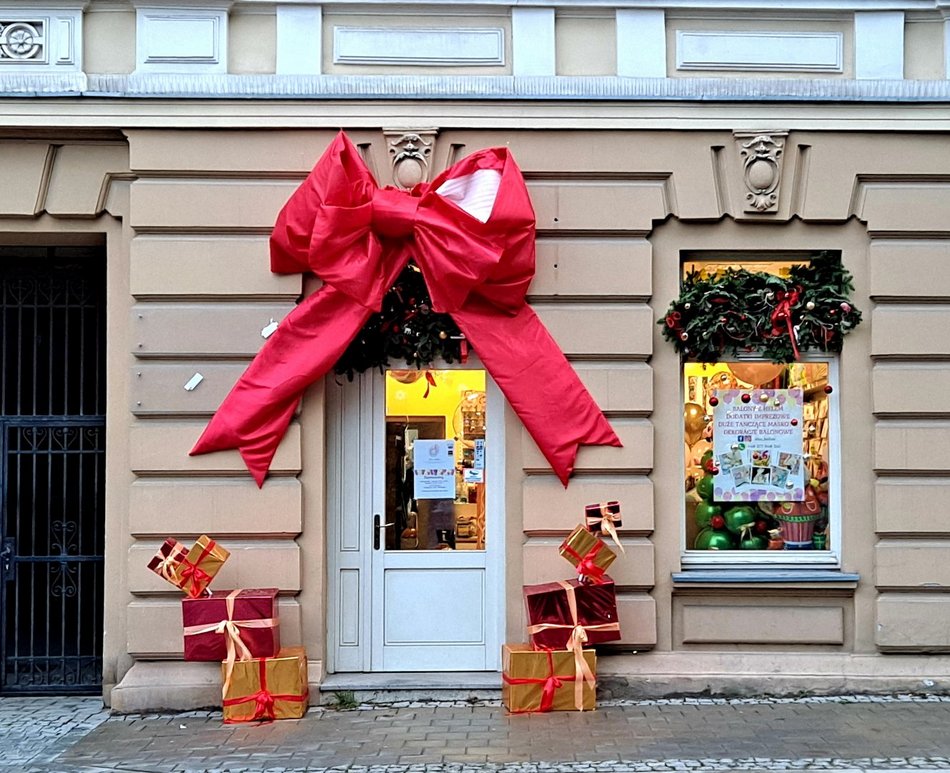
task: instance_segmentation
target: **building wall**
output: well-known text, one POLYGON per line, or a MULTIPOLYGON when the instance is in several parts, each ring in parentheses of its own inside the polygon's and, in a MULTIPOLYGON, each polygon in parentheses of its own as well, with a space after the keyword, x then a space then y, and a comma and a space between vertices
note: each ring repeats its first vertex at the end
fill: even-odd
MULTIPOLYGON (((605 693, 743 692, 856 689, 946 689, 950 682, 950 602, 946 561, 950 522, 940 505, 950 491, 950 413, 940 385, 950 381, 950 282, 947 225, 950 114, 944 97, 917 103, 601 100, 594 91, 565 100, 491 99, 458 91, 441 99, 329 99, 311 89, 301 100, 220 98, 220 75, 235 89, 286 69, 289 7, 238 2, 190 28, 196 46, 170 69, 149 62, 134 33, 148 25, 129 4, 93 2, 84 14, 82 71, 90 76, 153 75, 193 89, 193 97, 152 100, 101 92, 64 98, 4 97, 0 159, 17 184, 0 190, 0 240, 5 244, 106 240, 109 284, 109 361, 105 697, 121 710, 213 704, 217 678, 215 664, 182 664, 178 595, 144 566, 165 535, 213 534, 236 554, 220 574, 220 587, 278 585, 285 638, 306 645, 314 684, 324 676, 326 659, 325 412, 322 384, 311 387, 259 491, 235 453, 187 456, 207 420, 263 342, 260 329, 284 316, 317 282, 268 272, 267 237, 277 212, 340 126, 361 146, 382 184, 393 181, 388 141, 408 129, 434 130, 430 176, 472 149, 507 144, 525 173, 537 217, 538 268, 528 297, 620 435, 624 448, 582 448, 571 485, 562 488, 513 414, 507 415, 506 639, 523 639, 522 585, 565 575, 556 545, 578 521, 583 504, 609 498, 623 501, 626 556, 613 566, 624 640, 603 652, 599 675, 605 693), (855 303, 866 315, 841 356, 843 548, 839 577, 804 572, 783 581, 692 576, 682 570, 682 408, 679 360, 654 323, 678 291, 682 250, 839 250, 855 279, 855 303), (753 129, 782 138, 784 163, 777 207, 765 212, 747 211, 739 137, 753 129), (205 45, 217 45, 218 61, 197 61, 205 45), (182 387, 198 372, 204 379, 192 392, 182 387)), ((739 93, 735 78, 820 78, 850 87, 867 75, 861 59, 877 42, 854 9, 757 16, 694 7, 661 13, 612 8, 513 9, 494 2, 486 12, 400 7, 305 6, 303 17, 320 35, 309 74, 512 75, 527 61, 545 76, 602 76, 658 73, 691 86, 690 78, 725 75, 716 85, 739 93), (402 30, 501 30, 502 60, 487 64, 337 61, 334 27, 402 30), (683 67, 683 32, 728 34, 764 57, 771 34, 838 35, 842 64, 820 72, 726 61, 713 55, 683 67), (548 36, 515 34, 529 22, 548 36), (610 40, 587 57, 591 43, 610 40)), ((901 74, 908 78, 945 78, 945 22, 935 11, 876 17, 905 41, 901 74)))

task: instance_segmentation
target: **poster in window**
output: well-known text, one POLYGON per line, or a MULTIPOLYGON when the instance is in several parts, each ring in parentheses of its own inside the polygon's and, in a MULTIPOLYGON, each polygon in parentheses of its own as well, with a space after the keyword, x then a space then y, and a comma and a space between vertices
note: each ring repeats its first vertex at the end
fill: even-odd
POLYGON ((742 501, 803 501, 806 467, 803 455, 803 391, 796 389, 715 390, 714 396, 718 399, 713 411, 713 454, 719 471, 715 478, 714 499, 719 502, 742 501))
POLYGON ((414 454, 413 462, 414 492, 416 499, 454 499, 456 490, 455 465, 455 440, 428 440, 420 439, 415 441, 413 448, 414 454))

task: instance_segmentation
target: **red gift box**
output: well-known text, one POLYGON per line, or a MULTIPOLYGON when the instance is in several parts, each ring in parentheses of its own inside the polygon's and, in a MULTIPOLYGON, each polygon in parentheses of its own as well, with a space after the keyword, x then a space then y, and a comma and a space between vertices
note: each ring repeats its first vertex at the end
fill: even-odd
POLYGON ((617 611, 614 581, 608 579, 601 584, 594 585, 582 583, 572 580, 524 586, 523 591, 527 612, 529 637, 535 647, 558 650, 572 649, 579 638, 580 644, 592 644, 619 640, 621 637, 617 611))
POLYGON ((585 523, 587 530, 594 534, 605 534, 613 540, 621 552, 626 552, 619 538, 617 530, 622 524, 620 503, 616 501, 608 501, 585 506, 585 523))
POLYGON ((277 607, 277 588, 213 591, 210 596, 182 599, 182 616, 184 631, 184 660, 189 661, 230 661, 275 656, 280 648, 279 625, 277 607))
POLYGON ((173 538, 167 538, 154 556, 149 561, 148 568, 173 585, 180 587, 181 581, 178 575, 182 561, 188 556, 188 548, 173 538))

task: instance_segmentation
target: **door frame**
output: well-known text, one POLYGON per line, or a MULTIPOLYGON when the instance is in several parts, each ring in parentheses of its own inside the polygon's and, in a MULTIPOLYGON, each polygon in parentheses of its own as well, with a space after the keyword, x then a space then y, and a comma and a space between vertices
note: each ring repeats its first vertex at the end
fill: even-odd
MULTIPOLYGON (((352 382, 329 376, 326 380, 326 465, 327 481, 326 538, 327 591, 326 599, 327 673, 373 672, 373 507, 379 495, 379 478, 384 471, 375 469, 374 463, 381 460, 385 423, 384 376, 375 369, 356 377, 352 382), (355 508, 364 515, 357 524, 344 522, 343 513, 348 508, 355 508), (354 469, 372 474, 346 475, 354 469)), ((486 370, 486 438, 491 440, 486 460, 486 477, 494 483, 487 488, 486 521, 489 525, 485 556, 485 599, 486 671, 497 671, 501 669, 500 653, 506 613, 505 598, 505 398, 486 370)), ((432 370, 485 369, 476 356, 464 364, 433 363, 432 370)))

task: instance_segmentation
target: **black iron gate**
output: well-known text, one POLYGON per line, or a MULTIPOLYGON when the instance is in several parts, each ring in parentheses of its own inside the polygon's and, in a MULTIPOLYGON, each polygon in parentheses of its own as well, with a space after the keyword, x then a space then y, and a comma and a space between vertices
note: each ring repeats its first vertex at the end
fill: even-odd
POLYGON ((0 248, 0 539, 0 693, 95 692, 100 688, 102 665, 105 432, 105 280, 103 251, 84 248, 0 248))

